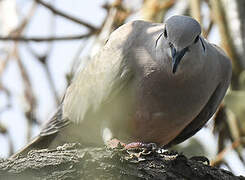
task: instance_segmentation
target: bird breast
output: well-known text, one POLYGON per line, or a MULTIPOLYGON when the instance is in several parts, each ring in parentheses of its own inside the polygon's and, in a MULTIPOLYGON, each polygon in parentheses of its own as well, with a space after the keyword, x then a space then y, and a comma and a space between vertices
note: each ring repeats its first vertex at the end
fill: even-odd
POLYGON ((149 142, 153 142, 164 145, 171 141, 175 137, 200 113, 201 109, 205 106, 216 87, 207 86, 209 79, 208 77, 201 77, 197 75, 184 79, 174 75, 167 75, 165 71, 155 70, 142 78, 137 85, 137 89, 135 93, 136 97, 136 108, 134 116, 132 119, 135 131, 133 131, 132 136, 138 141, 149 142))

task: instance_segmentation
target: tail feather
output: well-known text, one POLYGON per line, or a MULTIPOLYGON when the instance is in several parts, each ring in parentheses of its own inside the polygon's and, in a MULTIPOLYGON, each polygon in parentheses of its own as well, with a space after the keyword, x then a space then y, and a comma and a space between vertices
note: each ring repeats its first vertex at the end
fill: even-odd
POLYGON ((36 137, 29 143, 24 147, 16 153, 9 158, 13 158, 16 157, 19 155, 26 155, 30 150, 37 149, 44 149, 49 147, 52 142, 56 137, 62 128, 67 126, 70 122, 68 119, 63 119, 62 116, 62 110, 61 106, 60 106, 57 111, 51 119, 45 124, 43 129, 41 130, 40 134, 36 137))
POLYGON ((25 155, 31 150, 43 149, 48 148, 51 143, 57 135, 58 133, 59 132, 46 136, 40 136, 40 135, 35 138, 29 143, 24 147, 11 156, 10 158, 14 158, 20 155, 25 155))

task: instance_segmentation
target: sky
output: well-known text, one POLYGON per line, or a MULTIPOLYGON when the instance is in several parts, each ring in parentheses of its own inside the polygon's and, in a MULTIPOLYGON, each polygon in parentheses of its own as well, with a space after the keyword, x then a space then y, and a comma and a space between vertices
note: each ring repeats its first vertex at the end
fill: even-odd
MULTIPOLYGON (((13 95, 12 99, 14 107, 9 111, 0 114, 0 122, 4 124, 10 131, 11 138, 14 139, 14 149, 18 150, 26 144, 26 121, 22 112, 25 107, 25 102, 23 98, 23 87, 17 66, 14 61, 11 61, 3 78, 3 81, 11 91, 13 95)), ((55 111, 56 107, 54 98, 50 90, 50 87, 45 78, 45 71, 35 59, 35 58, 28 53, 27 46, 21 43, 20 52, 25 66, 30 74, 31 81, 36 97, 38 97, 37 113, 42 122, 47 121, 55 111)), ((61 96, 64 94, 66 87, 65 75, 71 70, 72 60, 83 43, 82 41, 62 41, 55 44, 50 56, 50 61, 47 63, 50 69, 59 95, 61 96)), ((69 12, 71 14, 89 22, 96 26, 99 26, 106 15, 106 11, 100 7, 106 0, 92 0, 88 1, 74 0, 70 1, 64 0, 56 0, 56 4, 55 7, 65 12, 69 12)), ((40 6, 30 24, 26 32, 25 31, 26 36, 46 36, 50 35, 50 22, 46 20, 50 18, 50 12, 46 9, 40 6)), ((86 28, 84 28, 79 25, 70 22, 58 16, 56 18, 56 30, 55 34, 58 36, 64 35, 81 34, 82 32, 86 32, 86 28)), ((210 158, 214 156, 217 145, 217 139, 214 138, 209 128, 204 128, 200 131, 194 137, 199 138, 207 150, 210 158)), ((245 171, 233 151, 227 154, 226 158, 231 159, 232 167, 235 173, 245 175, 245 171)), ((26 13, 30 7, 32 1, 28 0, 17 0, 17 7, 21 8, 17 10, 22 14, 26 13)), ((0 157, 7 157, 8 148, 6 139, 0 134, 0 157)), ((41 53, 46 52, 49 47, 46 43, 30 43, 31 47, 41 53)), ((216 27, 211 33, 209 40, 210 42, 218 44, 219 42, 219 34, 216 27)), ((6 97, 0 93, 0 106, 6 102, 6 97)), ((34 127, 33 132, 34 136, 38 134, 40 128, 34 127)), ((169 17, 177 12, 171 11, 165 17, 169 17)), ((130 17, 130 20, 138 19, 139 16, 130 17)), ((208 11, 208 7, 204 7, 204 13, 208 11)), ((81 54, 81 60, 84 55, 85 54, 81 54)))

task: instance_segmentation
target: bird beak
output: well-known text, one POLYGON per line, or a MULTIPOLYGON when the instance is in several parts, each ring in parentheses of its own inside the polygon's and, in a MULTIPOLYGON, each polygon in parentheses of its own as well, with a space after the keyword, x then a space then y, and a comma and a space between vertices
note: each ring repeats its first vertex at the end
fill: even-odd
POLYGON ((186 47, 180 51, 176 51, 175 47, 173 45, 169 48, 171 48, 172 60, 172 72, 174 75, 177 70, 178 65, 185 54, 188 50, 188 47, 186 47))

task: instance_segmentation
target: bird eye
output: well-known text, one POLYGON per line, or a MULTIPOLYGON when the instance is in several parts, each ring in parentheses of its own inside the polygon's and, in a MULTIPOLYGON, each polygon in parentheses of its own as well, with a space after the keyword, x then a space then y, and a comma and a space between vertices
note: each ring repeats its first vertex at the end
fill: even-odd
POLYGON ((197 43, 199 39, 199 35, 195 38, 194 43, 197 43))
POLYGON ((164 37, 167 38, 168 37, 166 27, 164 30, 164 37))

